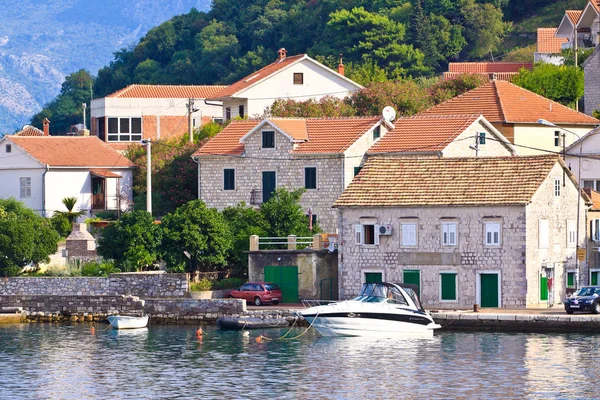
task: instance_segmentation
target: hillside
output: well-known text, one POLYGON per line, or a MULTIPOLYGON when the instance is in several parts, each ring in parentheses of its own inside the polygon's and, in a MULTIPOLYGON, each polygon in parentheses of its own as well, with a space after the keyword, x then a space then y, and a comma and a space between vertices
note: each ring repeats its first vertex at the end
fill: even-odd
POLYGON ((12 132, 28 122, 32 116, 57 95, 65 75, 81 68, 87 69, 94 72, 113 58, 113 53, 121 48, 133 45, 150 29, 177 14, 189 12, 192 7, 207 11, 211 0, 127 0, 52 0, 3 0, 0 18, 0 133, 12 132))

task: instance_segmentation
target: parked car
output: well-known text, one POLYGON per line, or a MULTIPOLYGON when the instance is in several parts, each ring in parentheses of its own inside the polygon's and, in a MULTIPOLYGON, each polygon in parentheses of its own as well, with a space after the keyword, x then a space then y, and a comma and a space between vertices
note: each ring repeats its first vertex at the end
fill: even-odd
POLYGON ((564 305, 567 313, 571 314, 575 311, 590 311, 596 314, 600 314, 600 286, 583 286, 571 296, 565 299, 564 305))
POLYGON ((250 282, 241 286, 238 290, 234 290, 229 294, 229 298, 234 298, 245 299, 248 303, 252 303, 257 306, 259 306, 264 303, 278 304, 282 298, 282 293, 280 288, 273 283, 265 282, 250 282))

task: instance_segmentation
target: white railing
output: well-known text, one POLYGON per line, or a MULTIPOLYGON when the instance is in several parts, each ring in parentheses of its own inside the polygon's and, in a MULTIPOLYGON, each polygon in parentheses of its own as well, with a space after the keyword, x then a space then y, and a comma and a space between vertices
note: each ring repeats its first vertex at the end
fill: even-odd
POLYGON ((311 237, 299 237, 294 235, 290 235, 286 237, 260 237, 256 235, 251 235, 250 238, 249 251, 256 251, 268 249, 283 250, 294 250, 307 248, 317 250, 327 249, 333 251, 337 249, 337 234, 317 234, 311 237))

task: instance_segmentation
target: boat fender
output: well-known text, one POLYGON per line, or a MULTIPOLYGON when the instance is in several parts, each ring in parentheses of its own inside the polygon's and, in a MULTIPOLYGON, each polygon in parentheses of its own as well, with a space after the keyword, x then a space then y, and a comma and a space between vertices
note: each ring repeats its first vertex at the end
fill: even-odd
POLYGON ((201 327, 199 327, 196 332, 196 334, 197 338, 201 338, 203 335, 203 331, 201 327))
POLYGON ((247 330, 243 332, 243 336, 245 337, 249 337, 250 335, 249 330, 248 332, 247 330))
POLYGON ((95 333, 95 329, 92 325, 90 332, 91 330, 91 334, 94 335, 95 333))

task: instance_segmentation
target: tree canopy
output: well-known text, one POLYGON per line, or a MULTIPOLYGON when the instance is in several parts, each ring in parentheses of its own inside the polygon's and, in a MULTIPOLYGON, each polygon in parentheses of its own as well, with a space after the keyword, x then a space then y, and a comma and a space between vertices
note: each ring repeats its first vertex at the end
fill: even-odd
POLYGON ((575 108, 576 101, 584 95, 584 72, 578 67, 564 65, 560 66, 547 63, 539 63, 534 66, 533 70, 522 69, 517 76, 513 79, 513 83, 547 98, 558 102, 568 107, 575 108))

